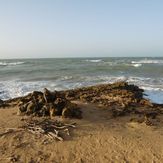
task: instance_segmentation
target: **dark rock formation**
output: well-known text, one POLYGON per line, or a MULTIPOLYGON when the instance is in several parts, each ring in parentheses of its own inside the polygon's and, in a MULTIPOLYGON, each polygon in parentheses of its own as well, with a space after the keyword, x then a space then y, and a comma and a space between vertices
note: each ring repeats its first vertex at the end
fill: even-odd
POLYGON ((137 115, 143 117, 144 121, 148 122, 152 119, 155 119, 158 115, 163 114, 163 104, 156 104, 151 102, 143 97, 144 90, 139 88, 138 86, 128 84, 127 82, 118 82, 111 84, 103 84, 94 86, 86 87, 75 89, 63 91, 56 91, 52 92, 46 89, 42 92, 35 91, 23 97, 12 99, 5 101, 5 104, 10 104, 19 106, 18 114, 22 114, 40 116, 53 116, 72 117, 81 118, 81 112, 77 105, 71 102, 73 100, 78 100, 90 103, 94 103, 104 107, 111 111, 113 118, 117 117, 132 114, 137 115))
POLYGON ((72 100, 80 100, 93 103, 97 103, 101 104, 105 106, 118 105, 124 108, 125 107, 137 105, 141 105, 148 104, 149 106, 152 105, 149 101, 143 98, 143 93, 144 91, 138 87, 134 85, 129 85, 128 83, 124 82, 119 82, 111 84, 106 84, 88 87, 71 90, 64 91, 66 98, 72 100))
POLYGON ((2 102, 4 101, 0 99, 0 106, 2 106, 4 102, 2 102))
POLYGON ((145 124, 149 124, 150 120, 156 118, 158 114, 163 114, 163 104, 155 104, 153 103, 149 100, 144 98, 143 95, 144 90, 139 88, 139 87, 134 85, 130 85, 126 82, 116 82, 118 83, 108 84, 98 85, 94 86, 81 88, 72 90, 62 91, 65 93, 65 97, 70 100, 81 100, 85 102, 94 103, 101 105, 105 107, 111 111, 113 118, 117 117, 131 114, 138 115, 142 116, 145 122, 148 122, 145 124))
POLYGON ((3 104, 3 100, 0 99, 0 104, 3 104))

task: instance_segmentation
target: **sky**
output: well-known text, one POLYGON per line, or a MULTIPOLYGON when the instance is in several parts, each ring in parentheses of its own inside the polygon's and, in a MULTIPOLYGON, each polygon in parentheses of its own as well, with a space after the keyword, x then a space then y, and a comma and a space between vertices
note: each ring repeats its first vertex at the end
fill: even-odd
POLYGON ((163 0, 0 0, 0 58, 37 58, 86 57, 126 57, 153 56, 151 57, 159 56, 163 56, 163 0))

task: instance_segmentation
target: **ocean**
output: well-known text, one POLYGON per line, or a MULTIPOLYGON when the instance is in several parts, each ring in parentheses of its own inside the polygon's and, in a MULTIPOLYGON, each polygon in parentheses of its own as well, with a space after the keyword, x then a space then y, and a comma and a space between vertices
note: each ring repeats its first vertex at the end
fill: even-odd
POLYGON ((22 59, 4 60, 0 60, 0 99, 7 99, 22 96, 27 94, 32 91, 37 90, 43 90, 45 87, 51 90, 62 90, 76 88, 84 86, 88 86, 103 83, 112 83, 118 81, 124 80, 132 84, 136 84, 137 85, 145 90, 146 98, 158 103, 163 103, 163 57, 159 58, 81 58, 47 59, 22 59))

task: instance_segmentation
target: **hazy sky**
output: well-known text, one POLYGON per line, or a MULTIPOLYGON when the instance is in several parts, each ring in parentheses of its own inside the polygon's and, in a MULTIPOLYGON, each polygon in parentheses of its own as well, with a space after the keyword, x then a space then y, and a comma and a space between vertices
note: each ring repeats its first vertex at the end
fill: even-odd
POLYGON ((105 56, 107 57, 116 56, 163 56, 163 0, 0 0, 0 58, 15 58, 32 57, 36 58, 41 57, 99 57, 105 56))

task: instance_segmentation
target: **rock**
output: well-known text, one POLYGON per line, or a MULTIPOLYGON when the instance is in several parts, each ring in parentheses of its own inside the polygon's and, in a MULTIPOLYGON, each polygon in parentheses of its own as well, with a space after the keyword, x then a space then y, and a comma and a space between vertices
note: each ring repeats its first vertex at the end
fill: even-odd
POLYGON ((147 112, 145 112, 145 117, 148 118, 155 119, 158 114, 158 112, 154 111, 150 111, 150 110, 147 112))
POLYGON ((50 114, 50 109, 48 104, 45 104, 39 111, 35 113, 36 115, 43 116, 49 116, 50 114))
POLYGON ((4 101, 0 99, 0 106, 1 108, 4 104, 4 101))
POLYGON ((59 113, 61 112, 58 112, 57 108, 53 107, 54 108, 50 108, 50 117, 52 117, 60 115, 59 113))
POLYGON ((17 100, 17 105, 19 108, 17 113, 18 115, 22 115, 27 114, 25 115, 44 116, 51 116, 49 117, 58 116, 62 116, 62 112, 64 117, 72 117, 76 118, 81 117, 81 111, 78 111, 78 109, 76 105, 71 103, 68 99, 66 99, 64 94, 62 93, 64 92, 58 93, 57 91, 53 92, 51 92, 47 89, 44 89, 44 93, 36 91, 24 97, 23 97, 19 100, 17 100), (64 114, 63 111, 64 108, 68 108, 64 110, 64 114))
POLYGON ((0 99, 0 105, 3 104, 3 100, 0 99))
POLYGON ((68 118, 72 117, 72 110, 69 108, 64 108, 62 112, 62 116, 63 118, 67 118, 70 117, 68 118))
POLYGON ((75 104, 69 103, 69 105, 68 105, 63 109, 62 113, 62 117, 67 118, 74 118, 72 117, 78 118, 82 118, 82 113, 80 109, 81 108, 77 108, 79 107, 75 104))
POLYGON ((149 100, 145 99, 141 99, 140 102, 140 104, 144 106, 144 105, 147 106, 151 106, 152 108, 153 105, 149 100))
POLYGON ((43 96, 43 93, 38 91, 33 91, 31 95, 32 97, 36 97, 36 98, 40 96, 40 97, 43 96))
POLYGON ((27 115, 33 114, 36 110, 36 106, 34 102, 32 101, 30 102, 29 102, 26 108, 26 111, 27 115))
POLYGON ((55 107, 61 112, 62 112, 62 110, 65 106, 67 102, 67 100, 63 98, 57 98, 54 102, 55 107))
POLYGON ((80 110, 76 108, 77 109, 68 108, 64 108, 62 112, 62 117, 65 118, 80 118, 78 119, 82 118, 82 114, 81 110, 80 110))
POLYGON ((71 91, 65 93, 65 97, 68 99, 74 98, 75 97, 75 93, 72 89, 71 91))
POLYGON ((143 90, 138 87, 134 85, 130 85, 126 82, 115 82, 117 83, 109 84, 104 84, 88 87, 65 91, 65 94, 66 98, 73 100, 80 100, 88 102, 97 103, 98 103, 105 106, 110 106, 111 103, 118 103, 116 104, 122 106, 122 108, 127 107, 131 105, 139 104, 139 102, 142 98, 143 100, 143 90))
POLYGON ((62 114, 62 110, 58 108, 52 103, 48 105, 49 109, 49 111, 50 117, 59 116, 62 114))
POLYGON ((86 87, 75 89, 63 91, 59 91, 52 92, 45 88, 43 93, 41 92, 35 91, 23 97, 7 101, 7 104, 12 102, 13 103, 20 107, 19 108, 18 112, 29 115, 46 116, 58 116, 67 117, 80 118, 82 117, 82 113, 80 109, 77 105, 72 103, 70 100, 81 100, 85 102, 94 103, 99 104, 97 105, 103 106, 110 110, 113 116, 114 117, 123 116, 129 114, 141 115, 142 117, 146 117, 151 119, 156 118, 157 114, 163 114, 163 105, 155 104, 151 103, 148 99, 143 98, 143 90, 138 87, 134 85, 129 84, 126 82, 117 82, 112 84, 103 84, 94 86, 86 87))
POLYGON ((26 105, 21 105, 18 109, 17 115, 21 115, 21 113, 23 113, 27 111, 27 105, 25 104, 26 105))
POLYGON ((54 93, 50 92, 48 89, 44 88, 43 96, 46 103, 51 102, 53 102, 55 100, 55 96, 54 93))

